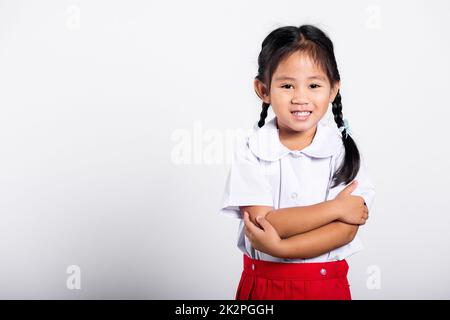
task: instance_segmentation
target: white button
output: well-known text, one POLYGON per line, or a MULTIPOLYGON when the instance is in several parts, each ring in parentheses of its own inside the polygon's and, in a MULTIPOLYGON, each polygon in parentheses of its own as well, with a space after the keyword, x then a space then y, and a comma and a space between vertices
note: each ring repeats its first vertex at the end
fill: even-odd
POLYGON ((253 270, 255 269, 255 265, 253 263, 251 267, 252 267, 252 271, 253 270))
POLYGON ((293 199, 297 198, 298 194, 296 192, 292 192, 294 193, 291 193, 291 198, 293 199))
POLYGON ((327 273, 326 269, 322 268, 320 271, 321 275, 325 276, 327 273))
POLYGON ((293 157, 295 158, 299 158, 303 155, 300 153, 292 153, 293 157))

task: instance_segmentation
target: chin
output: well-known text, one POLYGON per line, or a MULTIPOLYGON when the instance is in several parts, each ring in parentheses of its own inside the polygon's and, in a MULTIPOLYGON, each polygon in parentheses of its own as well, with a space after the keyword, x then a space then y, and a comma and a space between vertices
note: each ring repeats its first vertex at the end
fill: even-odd
POLYGON ((290 130, 297 131, 306 131, 314 127, 315 126, 315 122, 310 119, 308 121, 302 122, 295 121, 290 121, 288 127, 292 129, 290 130))

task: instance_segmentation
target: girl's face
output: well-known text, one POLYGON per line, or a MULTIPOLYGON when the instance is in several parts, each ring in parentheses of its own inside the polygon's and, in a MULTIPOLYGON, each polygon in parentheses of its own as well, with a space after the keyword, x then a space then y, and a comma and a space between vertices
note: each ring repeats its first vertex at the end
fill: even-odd
MULTIPOLYGON (((284 133, 292 133, 294 134, 302 132, 307 134, 315 132, 316 125, 326 112, 330 103, 333 101, 339 88, 339 82, 332 88, 326 74, 304 53, 297 51, 281 61, 273 74, 270 91, 270 94, 266 95, 262 92, 263 101, 271 104, 274 112, 277 117, 277 123, 280 130, 284 133), (305 113, 296 114, 295 111, 308 111, 305 116, 305 113)), ((256 79, 255 88, 259 93, 263 89, 260 82, 256 79)))

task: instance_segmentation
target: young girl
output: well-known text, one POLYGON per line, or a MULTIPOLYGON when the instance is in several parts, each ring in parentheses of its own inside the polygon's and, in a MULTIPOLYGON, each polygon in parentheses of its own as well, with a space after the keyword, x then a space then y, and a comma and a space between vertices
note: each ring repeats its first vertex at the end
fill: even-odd
POLYGON ((340 78, 331 41, 323 31, 311 25, 304 25, 299 27, 289 26, 276 29, 265 38, 258 58, 259 68, 254 83, 255 91, 263 102, 261 116, 255 131, 241 143, 237 143, 224 194, 221 212, 241 219, 238 234, 238 247, 243 253, 243 270, 236 294, 235 299, 352 299, 347 278, 348 265, 345 259, 364 248, 357 234, 359 226, 365 224, 375 195, 375 190, 350 131, 347 121, 343 119, 340 89, 340 78), (331 102, 336 127, 322 120, 331 102), (268 107, 272 106, 275 117, 266 123, 268 107))

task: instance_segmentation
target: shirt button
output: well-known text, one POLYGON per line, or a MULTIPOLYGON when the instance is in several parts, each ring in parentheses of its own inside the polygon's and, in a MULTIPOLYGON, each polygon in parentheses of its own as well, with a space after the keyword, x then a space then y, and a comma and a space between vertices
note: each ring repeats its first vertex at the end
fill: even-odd
POLYGON ((296 192, 292 192, 294 193, 291 193, 291 197, 292 199, 296 199, 298 195, 296 192))
POLYGON ((301 157, 301 153, 294 153, 292 154, 294 158, 300 158, 301 157))
POLYGON ((255 270, 255 265, 253 263, 251 266, 252 270, 255 270))
POLYGON ((326 269, 322 268, 320 271, 320 274, 324 276, 328 273, 327 272, 326 269))

